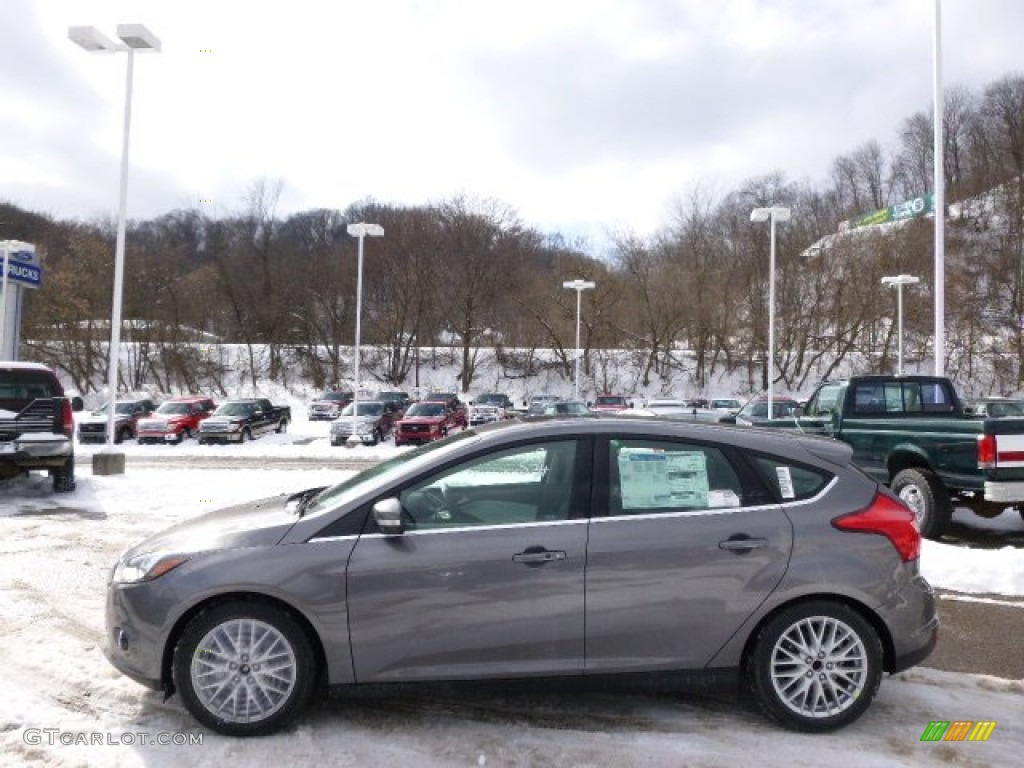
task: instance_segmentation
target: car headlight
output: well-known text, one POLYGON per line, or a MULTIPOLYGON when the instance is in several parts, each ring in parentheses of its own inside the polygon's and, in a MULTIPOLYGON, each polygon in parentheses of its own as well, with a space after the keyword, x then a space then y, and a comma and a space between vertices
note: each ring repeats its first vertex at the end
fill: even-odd
POLYGON ((187 555, 158 553, 146 553, 134 556, 126 560, 119 560, 114 569, 111 582, 123 584, 135 583, 154 580, 183 564, 190 559, 187 555))

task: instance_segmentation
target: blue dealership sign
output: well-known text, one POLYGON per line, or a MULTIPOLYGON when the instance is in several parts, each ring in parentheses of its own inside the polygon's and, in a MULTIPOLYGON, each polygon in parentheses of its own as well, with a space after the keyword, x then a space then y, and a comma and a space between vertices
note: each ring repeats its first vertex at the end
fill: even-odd
POLYGON ((19 254, 11 253, 7 265, 7 279, 24 285, 28 287, 36 288, 40 287, 42 279, 42 267, 27 263, 17 258, 19 254))

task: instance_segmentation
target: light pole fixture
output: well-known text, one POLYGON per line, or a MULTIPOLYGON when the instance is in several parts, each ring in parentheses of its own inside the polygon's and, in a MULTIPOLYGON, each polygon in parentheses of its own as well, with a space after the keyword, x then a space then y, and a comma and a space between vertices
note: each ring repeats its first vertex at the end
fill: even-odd
POLYGON ((934 298, 934 375, 944 376, 945 329, 944 315, 945 311, 944 248, 945 239, 944 230, 945 206, 944 179, 944 115, 941 32, 941 0, 934 0, 933 81, 933 159, 934 225, 934 273, 932 290, 934 298))
POLYGON ((791 216, 790 208, 777 206, 753 209, 750 220, 756 222, 770 221, 770 256, 769 279, 769 322, 767 391, 768 401, 768 419, 773 418, 774 402, 773 392, 774 388, 774 324, 775 302, 775 260, 776 238, 776 222, 784 222, 789 220, 791 216))
POLYGON ((347 441, 347 445, 354 446, 362 442, 358 432, 358 418, 360 359, 361 305, 363 264, 364 240, 366 236, 380 237, 384 235, 384 228, 378 224, 359 223, 348 225, 347 230, 348 234, 358 239, 357 282, 354 363, 354 379, 352 409, 352 432, 347 441))
POLYGON ((575 399, 580 400, 581 352, 581 299, 583 290, 594 289, 597 283, 590 281, 585 281, 581 279, 563 282, 563 288, 575 290, 577 294, 576 331, 575 372, 575 399))
POLYGON ((901 274, 897 276, 886 276, 881 279, 881 284, 889 286, 896 286, 897 290, 898 342, 898 362, 897 375, 902 376, 903 370, 903 307, 902 290, 904 285, 918 284, 921 281, 919 277, 906 274, 901 274))
MULTIPOLYGON (((68 35, 71 40, 88 52, 104 53, 127 52, 127 66, 120 179, 118 222, 115 252, 115 266, 111 324, 111 337, 108 368, 110 398, 105 449, 107 453, 114 453, 114 430, 118 380, 125 242, 127 193, 134 53, 138 50, 161 51, 161 41, 142 24, 123 24, 117 26, 117 35, 121 42, 112 41, 93 26, 69 26, 68 35)), ((107 474, 123 472, 123 453, 121 459, 100 469, 100 473, 107 474)), ((94 461, 94 473, 98 466, 94 461)))

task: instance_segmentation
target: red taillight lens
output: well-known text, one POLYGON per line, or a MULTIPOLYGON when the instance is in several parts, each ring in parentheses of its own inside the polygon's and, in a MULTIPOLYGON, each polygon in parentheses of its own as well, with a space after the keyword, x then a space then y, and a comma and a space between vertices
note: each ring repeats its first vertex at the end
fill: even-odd
POLYGON ((74 435, 74 430, 73 411, 70 401, 65 399, 62 404, 62 423, 64 435, 70 438, 74 435))
POLYGON ((997 443, 995 435, 982 435, 978 436, 977 451, 978 468, 995 468, 997 457, 997 443))
POLYGON ((877 493, 870 506, 863 510, 836 518, 832 522, 833 526, 844 531, 878 534, 886 536, 893 544, 903 561, 907 562, 918 558, 920 554, 921 538, 914 514, 910 509, 900 502, 882 493, 877 493))

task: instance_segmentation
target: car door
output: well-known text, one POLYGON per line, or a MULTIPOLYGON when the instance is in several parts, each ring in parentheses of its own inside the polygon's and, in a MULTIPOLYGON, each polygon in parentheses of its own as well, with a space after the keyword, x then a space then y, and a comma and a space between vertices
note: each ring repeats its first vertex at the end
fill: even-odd
POLYGON ((353 552, 347 570, 349 621, 355 679, 359 682, 375 682, 517 676, 582 674, 584 645, 584 580, 587 528, 585 506, 589 491, 589 449, 589 442, 569 439, 526 444, 486 454, 415 480, 398 494, 406 529, 400 534, 363 533, 353 552))
POLYGON ((744 463, 729 450, 707 444, 622 437, 603 441, 595 449, 598 459, 594 474, 609 479, 594 486, 608 488, 608 499, 596 503, 607 508, 607 514, 592 519, 587 558, 586 673, 667 669, 702 668, 771 592, 786 571, 792 540, 791 525, 783 511, 744 463))

